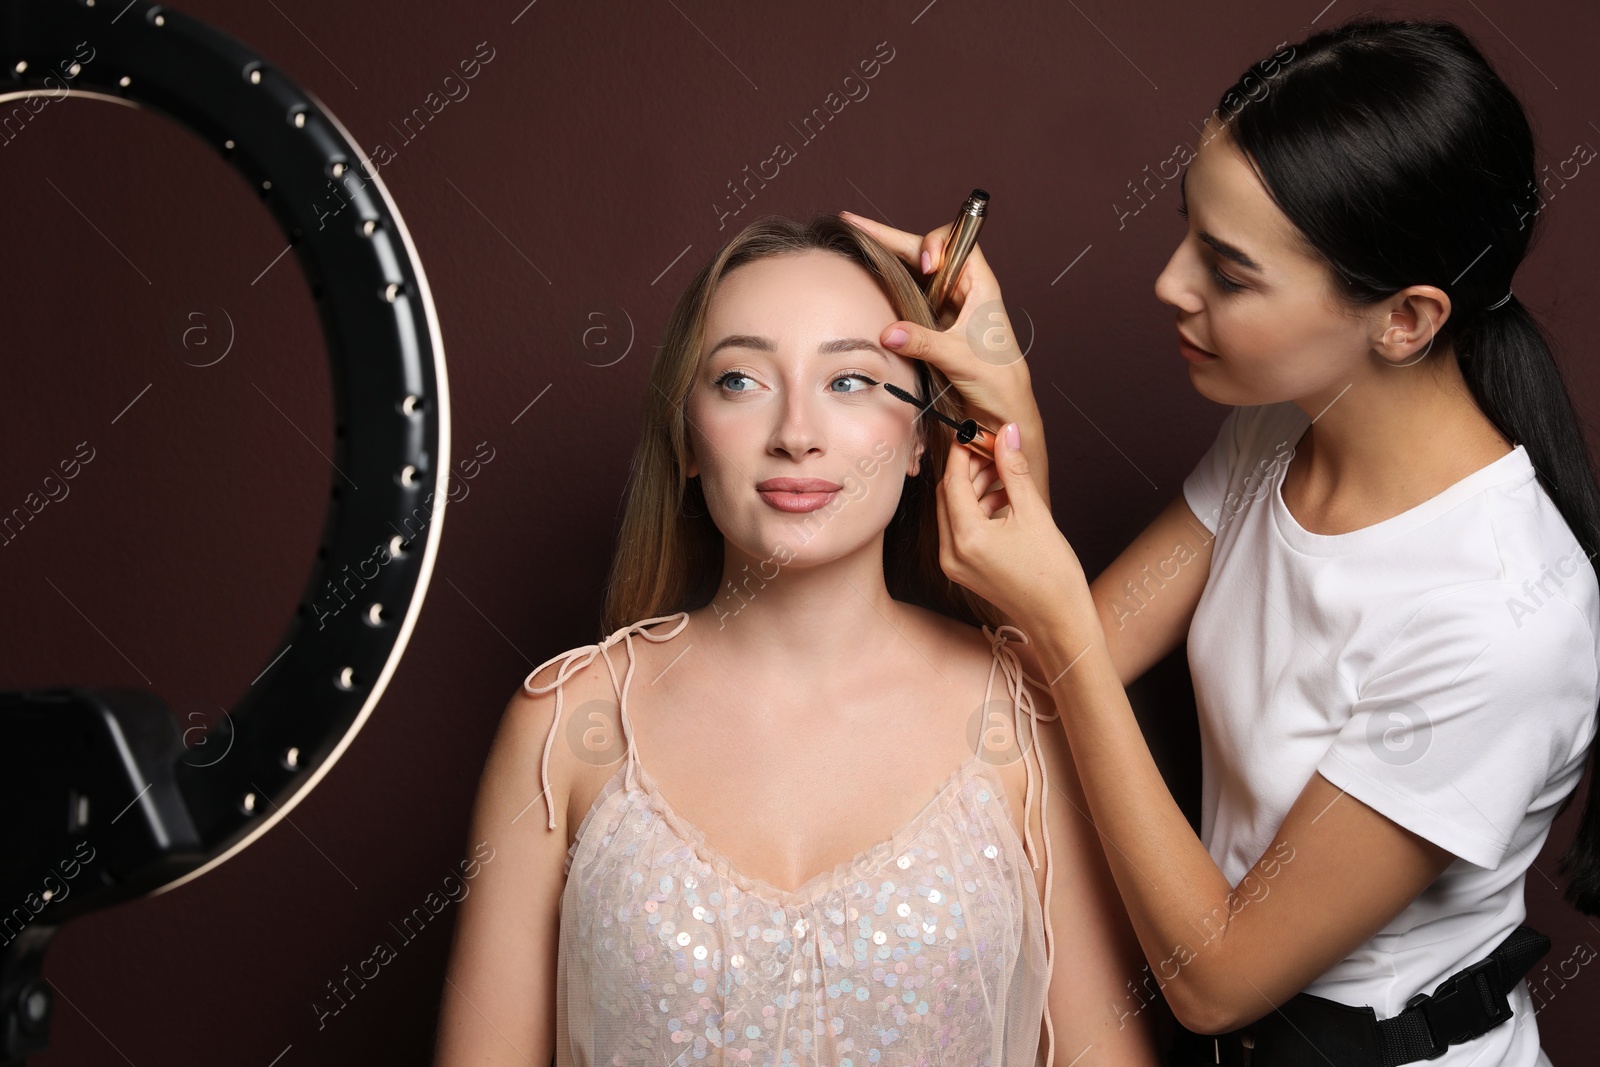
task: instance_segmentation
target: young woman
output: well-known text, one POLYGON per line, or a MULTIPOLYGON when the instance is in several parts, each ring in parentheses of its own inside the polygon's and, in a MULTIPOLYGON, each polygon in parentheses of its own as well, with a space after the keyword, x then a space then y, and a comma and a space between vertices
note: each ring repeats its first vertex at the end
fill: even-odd
MULTIPOLYGON (((1546 340, 1511 285, 1542 211, 1530 128, 1520 103, 1468 39, 1451 24, 1362 20, 1329 30, 1252 67, 1225 96, 1183 178, 1187 232, 1154 286, 1172 308, 1191 384, 1230 410, 1214 443, 1161 514, 1091 585, 1026 474, 1032 459, 1002 442, 996 459, 1009 507, 991 513, 977 507, 963 450, 954 448, 938 497, 945 571, 1014 618, 1040 659, 1113 874, 1151 969, 1129 1012, 1161 991, 1187 1029, 1205 1036, 1181 1063, 1388 1065, 1430 1058, 1445 1067, 1545 1066, 1523 973, 1547 943, 1522 927, 1524 879, 1556 815, 1573 796, 1596 732, 1600 495, 1576 418, 1546 340), (1123 688, 1186 637, 1201 724, 1204 805, 1198 839, 1162 783, 1123 688)), ((1004 352, 974 357, 959 319, 947 335, 910 322, 890 324, 884 343, 970 381, 996 411, 1030 409, 1010 380, 989 379, 1004 352)), ((1577 839, 1564 860, 1570 902, 1600 914, 1600 791, 1591 787, 1577 839)), ((919 237, 861 222, 909 262, 937 265, 944 229, 919 237)), ((966 302, 998 307, 998 285, 979 256, 964 273, 966 302)))
MULTIPOLYGON (((605 640, 558 655, 533 671, 507 709, 480 786, 471 832, 497 848, 462 907, 444 996, 439 1064, 686 1064, 779 1065, 1053 1064, 1056 1046, 1082 1064, 1155 1064, 1147 1020, 1130 1022, 1109 1007, 1143 961, 1085 808, 1063 737, 1034 729, 1050 708, 1036 703, 996 611, 940 574, 934 496, 951 433, 878 386, 890 381, 954 414, 955 395, 941 374, 874 341, 896 318, 934 325, 908 270, 870 237, 831 215, 807 223, 766 219, 742 231, 701 270, 677 305, 650 375, 645 421, 605 605, 605 640), (1056 965, 1056 936, 1070 948, 1056 965)), ((980 510, 1007 506, 990 464, 970 489, 980 510)))

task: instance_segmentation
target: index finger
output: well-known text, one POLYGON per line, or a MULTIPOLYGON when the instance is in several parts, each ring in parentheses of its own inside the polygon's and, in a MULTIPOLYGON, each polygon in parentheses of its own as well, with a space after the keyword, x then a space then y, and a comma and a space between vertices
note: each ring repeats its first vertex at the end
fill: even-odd
POLYGON ((866 232, 914 269, 922 273, 929 274, 938 269, 941 262, 944 244, 954 224, 947 223, 921 237, 847 211, 840 211, 840 216, 866 232), (921 256, 924 251, 929 255, 929 269, 922 271, 921 256))

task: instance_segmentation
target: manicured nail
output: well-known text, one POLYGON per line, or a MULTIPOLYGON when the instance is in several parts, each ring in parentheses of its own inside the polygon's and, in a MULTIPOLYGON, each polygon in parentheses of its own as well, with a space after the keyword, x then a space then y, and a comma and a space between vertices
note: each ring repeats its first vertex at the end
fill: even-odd
POLYGON ((885 344, 892 348, 897 348, 901 346, 906 342, 908 335, 905 330, 896 327, 885 339, 885 344))
POLYGON ((931 257, 929 251, 922 250, 920 260, 922 273, 926 274, 931 271, 931 257))
POLYGON ((1008 446, 1012 449, 1018 449, 1021 447, 1020 442, 1020 429, 1017 423, 1013 422, 1007 424, 1004 430, 1008 446))

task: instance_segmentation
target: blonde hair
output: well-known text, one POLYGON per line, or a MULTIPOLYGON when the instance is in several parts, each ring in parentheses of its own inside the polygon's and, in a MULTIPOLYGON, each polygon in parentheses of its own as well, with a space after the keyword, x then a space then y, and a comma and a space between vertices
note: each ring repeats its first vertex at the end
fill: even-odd
MULTIPOLYGON (((724 537, 709 516, 698 478, 685 477, 688 452, 686 402, 698 374, 708 307, 719 283, 733 270, 754 260, 817 249, 841 255, 873 275, 900 319, 937 329, 926 299, 904 264, 872 237, 834 214, 820 214, 805 222, 774 216, 757 219, 736 235, 702 267, 675 305, 650 372, 643 433, 632 464, 625 512, 609 575, 602 618, 603 637, 642 619, 703 607, 715 597, 722 577, 724 537)), ((975 625, 1001 626, 1004 617, 992 604, 947 578, 939 565, 936 495, 953 431, 924 415, 916 420, 917 439, 925 445, 917 476, 906 476, 899 506, 884 532, 885 584, 891 596, 975 625)), ((917 360, 920 399, 935 395, 934 408, 960 422, 958 395, 938 368, 917 360)))

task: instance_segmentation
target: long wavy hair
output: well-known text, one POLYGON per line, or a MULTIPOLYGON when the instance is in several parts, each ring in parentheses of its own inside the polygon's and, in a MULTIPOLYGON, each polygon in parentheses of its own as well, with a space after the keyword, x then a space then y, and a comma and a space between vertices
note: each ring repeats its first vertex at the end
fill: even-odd
MULTIPOLYGON (((1600 486, 1548 336, 1517 295, 1510 295, 1513 276, 1532 244, 1543 205, 1536 182, 1534 137, 1522 104, 1463 30, 1448 22, 1358 17, 1309 37, 1292 51, 1252 65, 1222 97, 1232 135, 1277 205, 1331 269, 1337 291, 1352 308, 1371 304, 1413 284, 1434 284, 1449 296, 1452 310, 1436 335, 1431 359, 1455 357, 1475 403, 1504 436, 1524 446, 1543 486, 1594 565, 1600 549, 1600 486)), ((1568 902, 1587 914, 1600 914, 1600 788, 1591 782, 1577 837, 1560 862, 1568 902)), ((1597 745, 1590 757, 1592 780, 1600 754, 1597 745)))
MULTIPOLYGON (((733 237, 703 265, 674 306, 649 374, 643 431, 631 468, 624 515, 608 578, 602 618, 604 635, 645 618, 706 606, 719 592, 724 562, 724 537, 709 515, 698 477, 687 477, 687 399, 701 367, 707 310, 721 280, 739 267, 759 259, 817 249, 836 254, 862 267, 879 285, 899 319, 938 329, 925 297, 902 262, 868 234, 835 215, 823 213, 803 222, 771 215, 755 221, 733 237)), ((917 439, 925 445, 917 476, 906 476, 898 507, 885 531, 882 558, 889 595, 974 625, 1001 626, 1004 617, 992 604, 949 579, 939 566, 936 491, 953 433, 946 425, 926 416, 916 419, 917 439)), ((935 395, 934 410, 961 421, 959 395, 938 368, 916 360, 919 400, 935 395)))

